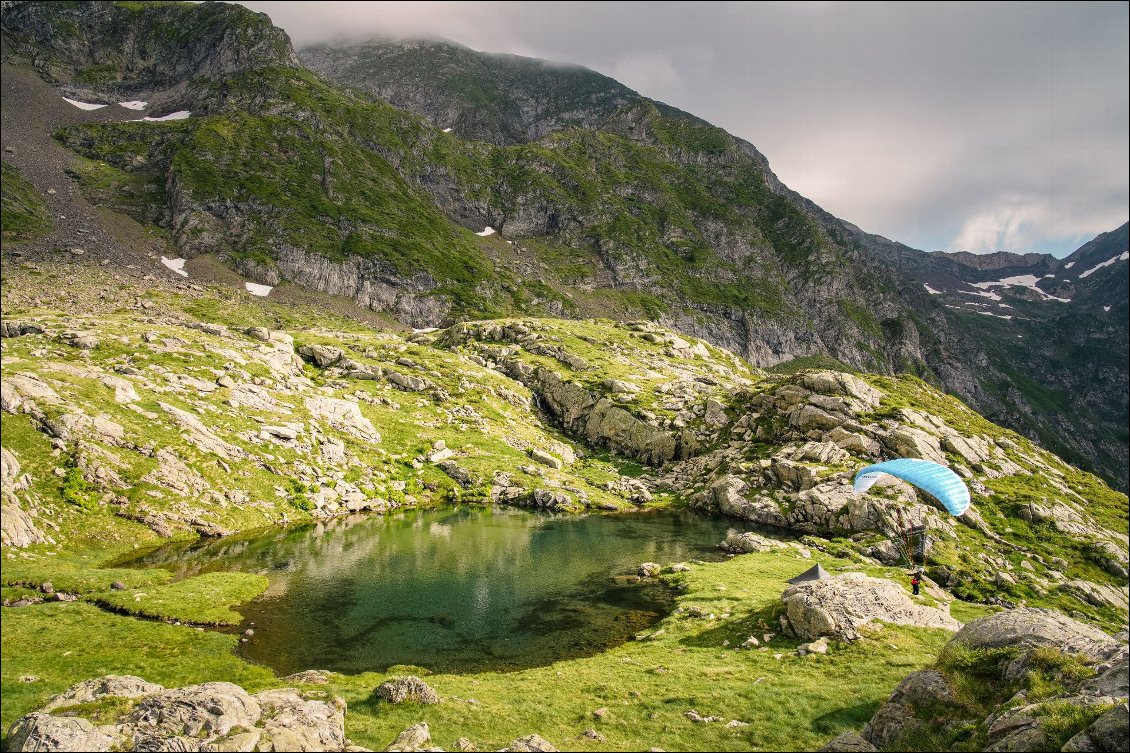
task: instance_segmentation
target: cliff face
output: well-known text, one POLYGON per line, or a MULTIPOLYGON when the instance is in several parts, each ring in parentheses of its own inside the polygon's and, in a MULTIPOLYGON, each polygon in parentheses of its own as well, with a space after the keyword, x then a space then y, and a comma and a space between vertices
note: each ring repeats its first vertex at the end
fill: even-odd
MULTIPOLYGON (((760 367, 786 366, 796 359, 830 358, 851 369, 913 373, 955 393, 982 411, 1067 453, 1126 487, 1125 431, 1109 443, 1111 418, 1075 410, 1078 385, 1098 377, 1069 358, 1053 359, 1040 371, 1040 383, 1025 382, 1012 354, 1016 332, 997 332, 995 318, 949 308, 926 289, 918 275, 925 268, 961 282, 962 260, 940 259, 865 233, 827 213, 781 184, 755 147, 686 113, 652 101, 595 72, 511 56, 489 56, 443 42, 375 42, 347 49, 319 48, 301 53, 306 64, 350 90, 340 90, 298 66, 284 34, 262 17, 228 5, 131 7, 89 3, 70 10, 31 2, 4 10, 5 56, 103 98, 157 92, 195 115, 187 121, 141 127, 94 123, 69 128, 59 136, 71 149, 110 168, 109 190, 127 191, 138 179, 165 185, 164 193, 134 203, 138 220, 159 217, 184 257, 213 253, 262 283, 286 280, 347 297, 421 327, 516 313, 654 319, 733 350, 760 367), (173 51, 159 37, 171 23, 186 40, 173 51), (75 37, 44 35, 40 30, 74 21, 75 37), (96 81, 90 66, 114 72, 96 81)), ((1085 322, 1074 335, 1086 349, 1109 337, 1085 322)))
POLYGON ((67 92, 125 98, 145 98, 200 77, 218 77, 265 65, 298 65, 286 33, 272 25, 267 15, 253 13, 239 6, 222 3, 206 3, 198 7, 185 3, 120 3, 112 2, 64 3, 4 2, 2 27, 5 59, 33 66, 45 79, 63 85, 67 92))

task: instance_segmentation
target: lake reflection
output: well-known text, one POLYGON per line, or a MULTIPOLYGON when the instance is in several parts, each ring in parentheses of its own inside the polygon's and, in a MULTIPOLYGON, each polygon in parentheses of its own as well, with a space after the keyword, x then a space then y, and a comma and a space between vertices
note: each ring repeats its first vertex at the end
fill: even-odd
POLYGON ((179 577, 217 570, 259 572, 268 576, 271 585, 263 597, 240 609, 256 634, 241 649, 246 658, 263 663, 282 674, 313 668, 355 673, 408 663, 447 673, 518 669, 596 653, 624 642, 671 611, 671 592, 656 581, 632 583, 626 578, 645 560, 663 563, 720 557, 717 545, 735 523, 682 513, 653 512, 612 515, 564 516, 507 508, 456 508, 378 516, 360 516, 238 540, 223 539, 166 547, 124 564, 139 567, 163 566, 175 570, 179 577))

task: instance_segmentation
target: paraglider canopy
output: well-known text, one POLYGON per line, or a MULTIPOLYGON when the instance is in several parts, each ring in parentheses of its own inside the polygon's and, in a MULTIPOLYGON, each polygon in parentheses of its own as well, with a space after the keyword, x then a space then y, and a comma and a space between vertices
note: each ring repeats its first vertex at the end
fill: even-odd
POLYGON ((865 492, 885 474, 899 478, 919 488, 935 497, 952 515, 961 516, 970 506, 970 494, 964 482, 950 468, 934 462, 918 459, 902 458, 869 466, 858 472, 854 480, 854 488, 856 492, 865 492))
POLYGON ((793 584, 809 581, 828 579, 830 575, 820 564, 816 564, 811 568, 803 573, 787 581, 788 583, 793 584))

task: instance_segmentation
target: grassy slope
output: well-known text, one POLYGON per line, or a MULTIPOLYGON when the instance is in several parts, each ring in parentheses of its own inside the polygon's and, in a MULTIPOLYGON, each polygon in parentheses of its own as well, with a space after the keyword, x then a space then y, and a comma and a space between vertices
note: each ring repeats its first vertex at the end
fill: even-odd
POLYGON ((32 240, 48 233, 51 228, 51 221, 43 198, 29 182, 21 175, 17 169, 5 161, 0 161, 2 168, 2 181, 0 191, 0 232, 5 240, 20 241, 32 240))
MULTIPOLYGON (((360 744, 381 749, 408 725, 427 720, 437 743, 447 745, 465 735, 485 750, 499 747, 516 737, 536 732, 564 749, 639 750, 658 744, 672 749, 727 750, 811 750, 839 732, 860 726, 908 671, 931 663, 949 635, 943 631, 888 628, 853 646, 835 645, 828 656, 795 657, 796 639, 773 638, 765 651, 734 649, 747 636, 774 630, 785 580, 813 563, 790 552, 740 556, 723 563, 700 565, 673 580, 681 588, 680 607, 695 605, 729 619, 709 620, 676 613, 649 632, 657 637, 629 643, 602 655, 509 674, 437 675, 427 679, 447 699, 440 706, 381 706, 373 702, 370 692, 386 676, 370 673, 351 677, 336 675, 328 688, 348 700, 347 735, 360 744), (693 708, 701 713, 749 722, 746 728, 691 723, 682 713, 693 708), (605 744, 579 737, 589 727, 606 734, 605 744), (611 709, 604 721, 595 722, 591 712, 603 706, 611 709)), ((3 726, 81 678, 108 673, 130 673, 167 685, 229 679, 253 690, 282 684, 263 669, 234 657, 235 637, 108 614, 85 603, 44 605, 6 611, 3 626, 3 726), (41 679, 31 683, 18 680, 29 673, 41 679)), ((847 560, 822 559, 825 568, 853 567, 847 560)))
MULTIPOLYGON (((732 650, 747 636, 773 630, 784 580, 813 564, 787 550, 703 565, 685 576, 681 604, 732 617, 713 621, 675 614, 658 627, 664 632, 598 656, 505 675, 436 676, 430 680, 449 700, 438 707, 376 707, 369 694, 383 676, 336 677, 331 688, 349 700, 348 733, 361 744, 384 747, 404 727, 426 718, 440 745, 466 734, 482 746, 497 746, 534 731, 563 747, 633 749, 654 745, 688 749, 799 749, 816 747, 842 730, 858 729, 906 672, 935 661, 946 633, 889 628, 855 646, 835 648, 830 656, 794 657, 795 641, 777 638, 763 651, 732 650), (750 728, 692 723, 681 714, 688 709, 751 723, 750 728), (578 737, 589 726, 607 735, 605 744, 578 737), (612 710, 602 723, 590 715, 599 706, 612 710)), ((529 459, 499 437, 520 436, 541 446, 568 439, 515 419, 519 414, 482 388, 525 389, 511 380, 472 364, 454 350, 412 343, 323 309, 293 307, 207 288, 194 292, 148 291, 149 321, 141 321, 129 310, 137 291, 111 288, 102 271, 80 267, 66 270, 67 290, 49 296, 63 272, 10 266, 4 277, 6 315, 40 318, 52 327, 102 327, 102 343, 83 360, 47 335, 4 340, 5 373, 39 368, 90 413, 105 412, 134 434, 180 448, 184 442, 172 427, 123 409, 97 381, 48 369, 50 361, 159 366, 210 380, 245 336, 234 332, 222 338, 172 323, 176 319, 288 328, 303 342, 343 345, 358 361, 387 365, 404 356, 424 366, 424 374, 484 416, 489 433, 449 422, 441 404, 392 391, 377 382, 349 381, 344 389, 395 399, 402 408, 361 403, 384 437, 372 466, 398 479, 437 484, 438 498, 455 492, 452 482, 429 466, 416 470, 406 461, 440 437, 461 452, 459 462, 483 477, 501 465, 511 469, 529 459), (97 302, 101 309, 88 321, 54 309, 68 294, 97 302), (140 336, 146 331, 185 342, 172 352, 146 349, 140 336)), ((231 622, 230 607, 259 593, 256 578, 205 576, 170 585, 164 570, 126 570, 105 564, 136 546, 158 543, 148 528, 83 503, 92 490, 79 488, 68 501, 46 438, 23 416, 4 417, 3 444, 13 450, 36 482, 29 492, 54 511, 60 546, 42 545, 3 561, 4 598, 20 598, 44 581, 83 600, 5 610, 3 628, 3 725, 79 679, 103 673, 134 673, 167 685, 225 678, 256 689, 278 683, 268 672, 236 658, 233 637, 108 613, 94 606, 108 603, 158 619, 231 622), (216 605, 206 620, 198 612, 205 601, 216 605), (111 591, 112 581, 123 580, 126 590, 111 591), (40 681, 20 682, 21 675, 38 675, 40 681)), ((533 320, 526 325, 599 367, 572 375, 594 390, 605 375, 633 379, 650 389, 663 380, 645 373, 664 348, 612 323, 533 320)), ((908 406, 939 415, 964 433, 1012 436, 1027 453, 1033 448, 914 378, 867 377, 889 395, 874 417, 881 420, 908 406)), ((1026 545, 1071 561, 1068 575, 1101 578, 1082 549, 1054 531, 1028 533, 1014 524, 1011 507, 1028 495, 1052 494, 1044 479, 1028 476, 998 480, 997 495, 981 504, 988 518, 999 508, 1026 545)), ((272 507, 228 510, 220 522, 244 530, 271 522, 285 509, 292 520, 304 520, 299 493, 285 500, 274 495, 275 475, 231 476, 201 461, 196 468, 215 484, 235 479, 272 507)), ((138 382, 142 408, 157 411, 156 398, 201 409, 225 439, 238 444, 248 416, 223 414, 222 390, 210 396, 152 393, 138 382)), ((596 454, 582 459, 562 480, 587 485, 595 500, 613 499, 595 486, 606 479, 639 473, 639 467, 596 454)), ((1067 470, 1065 478, 1093 500, 1092 514, 1111 526, 1126 519, 1126 500, 1086 474, 1067 470)), ((946 552, 975 572, 986 542, 962 528, 962 549, 946 552)), ((1069 606, 1060 594, 1024 593, 1032 605, 1069 606)), ((309 365, 305 373, 318 388, 342 389, 309 365)), ((118 470, 140 490, 150 487, 136 481, 151 465, 118 470)), ((524 353, 521 358, 569 373, 567 367, 547 357, 524 353)), ((975 604, 956 604, 955 615, 967 620, 985 612, 975 604)), ((1089 618, 1111 625, 1119 618, 1088 608, 1089 618)), ((271 446, 277 464, 291 462, 290 450, 271 446)), ((738 363, 722 361, 755 382, 759 375, 738 363)), ((849 553, 852 543, 835 541, 828 550, 849 553)), ((849 566, 851 561, 826 558, 826 569, 849 566)), ((259 365, 242 366, 253 375, 270 377, 259 365)), ((897 570, 872 570, 902 580, 897 570)))

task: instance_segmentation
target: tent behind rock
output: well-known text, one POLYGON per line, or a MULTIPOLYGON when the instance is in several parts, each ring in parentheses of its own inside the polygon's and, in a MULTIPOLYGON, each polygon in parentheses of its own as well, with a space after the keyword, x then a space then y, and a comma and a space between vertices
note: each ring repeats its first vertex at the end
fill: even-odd
POLYGON ((818 563, 811 568, 797 576, 787 581, 790 584, 797 584, 803 582, 827 579, 831 577, 829 573, 818 563))

